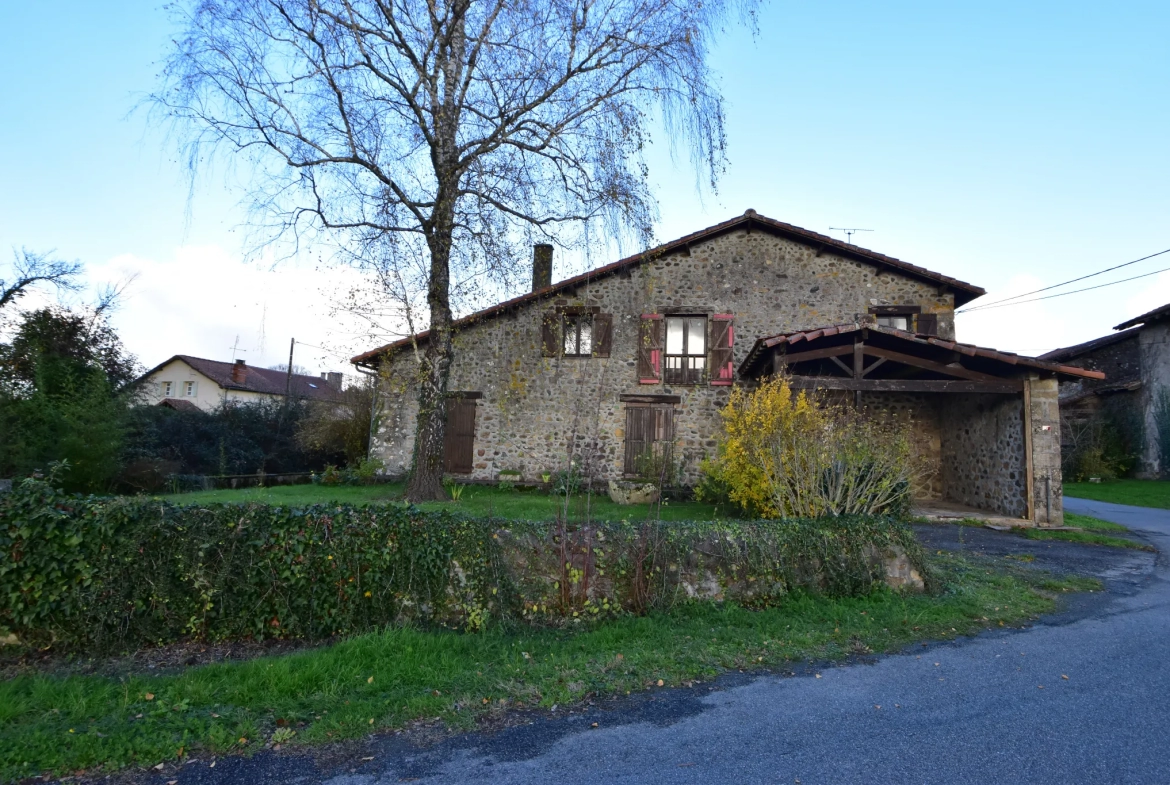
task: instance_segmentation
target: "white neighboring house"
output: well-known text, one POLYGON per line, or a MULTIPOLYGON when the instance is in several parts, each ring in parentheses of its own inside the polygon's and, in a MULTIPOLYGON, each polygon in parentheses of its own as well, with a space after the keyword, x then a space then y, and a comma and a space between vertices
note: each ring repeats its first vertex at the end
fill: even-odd
MULTIPOLYGON (((213 410, 223 403, 283 399, 290 382, 286 371, 249 367, 242 359, 231 363, 181 355, 176 355, 146 373, 137 381, 143 390, 145 404, 162 405, 177 409, 213 410)), ((294 398, 322 401, 341 402, 342 373, 326 373, 318 377, 293 373, 291 380, 291 392, 294 398)))

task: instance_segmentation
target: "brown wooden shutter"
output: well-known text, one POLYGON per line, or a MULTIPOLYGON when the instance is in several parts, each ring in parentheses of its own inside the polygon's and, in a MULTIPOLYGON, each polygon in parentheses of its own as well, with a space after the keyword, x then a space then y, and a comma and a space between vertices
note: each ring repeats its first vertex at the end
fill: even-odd
POLYGON ((637 361, 639 384, 656 384, 661 381, 663 354, 663 316, 656 314, 643 314, 641 317, 637 361))
POLYGON ((917 316, 917 324, 916 331, 920 334, 938 336, 938 315, 922 313, 917 316))
POLYGON ((714 314, 711 321, 711 345, 710 384, 727 386, 732 384, 734 379, 733 354, 734 337, 733 314, 714 314))
POLYGON ((542 316, 542 357, 554 357, 560 355, 560 318, 558 313, 554 311, 547 311, 542 316))
POLYGON ((474 399, 461 397, 451 397, 446 400, 447 419, 444 432, 444 468, 447 473, 471 473, 473 468, 476 403, 474 399))
POLYGON ((612 314, 597 313, 593 317, 593 330, 592 334, 593 356, 600 358, 607 358, 611 356, 612 346, 613 318, 612 314))
POLYGON ((647 450, 651 437, 650 431, 653 423, 652 418, 653 414, 650 406, 627 406, 626 430, 625 435, 624 473, 630 475, 637 473, 637 460, 647 450))

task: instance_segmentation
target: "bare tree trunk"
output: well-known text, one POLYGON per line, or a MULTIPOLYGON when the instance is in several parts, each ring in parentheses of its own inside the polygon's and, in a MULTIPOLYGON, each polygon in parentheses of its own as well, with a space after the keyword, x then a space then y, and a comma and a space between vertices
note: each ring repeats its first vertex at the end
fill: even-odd
MULTIPOLYGON (((449 264, 451 245, 452 222, 439 216, 437 229, 428 240, 432 258, 428 302, 431 316, 429 337, 419 376, 419 417, 414 448, 412 469, 406 490, 406 499, 412 503, 448 499, 441 482, 444 468, 444 439, 446 424, 446 394, 453 352, 452 341, 452 315, 449 299, 449 264)), ((453 217, 453 209, 443 211, 453 217)))

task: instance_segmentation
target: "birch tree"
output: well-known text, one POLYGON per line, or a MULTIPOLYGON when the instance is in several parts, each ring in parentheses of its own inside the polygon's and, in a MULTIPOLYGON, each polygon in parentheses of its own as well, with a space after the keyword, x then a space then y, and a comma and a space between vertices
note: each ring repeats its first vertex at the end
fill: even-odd
POLYGON ((277 238, 298 241, 307 232, 327 232, 354 255, 376 247, 383 258, 422 253, 427 261, 424 284, 429 332, 419 369, 419 415, 408 500, 442 499, 444 395, 452 359, 452 282, 460 277, 509 282, 534 238, 570 247, 617 233, 648 240, 655 211, 643 152, 655 127, 684 147, 701 183, 713 185, 724 167, 724 109, 707 59, 710 42, 728 23, 754 24, 753 0, 200 0, 178 10, 183 31, 173 45, 155 101, 184 128, 189 165, 198 169, 215 149, 250 167, 249 194, 277 238))

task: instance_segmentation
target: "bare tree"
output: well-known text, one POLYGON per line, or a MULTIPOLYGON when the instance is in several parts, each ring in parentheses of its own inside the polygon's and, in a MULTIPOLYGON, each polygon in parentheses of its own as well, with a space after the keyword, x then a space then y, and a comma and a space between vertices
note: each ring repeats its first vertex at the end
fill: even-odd
POLYGON ((14 253, 13 272, 11 278, 0 278, 0 310, 14 303, 38 286, 47 284, 64 291, 76 291, 79 287, 77 280, 82 271, 82 265, 75 261, 70 262, 58 260, 51 257, 51 253, 39 253, 23 249, 14 253))
POLYGON ((592 235, 626 233, 649 239, 655 210, 642 153, 655 124, 662 122, 672 142, 683 139, 697 168, 713 186, 725 163, 723 106, 706 62, 708 41, 737 9, 743 22, 754 22, 754 0, 327 0, 194 0, 181 19, 184 30, 169 59, 156 103, 190 131, 188 151, 192 168, 204 160, 208 145, 250 155, 258 173, 251 195, 277 238, 298 242, 305 231, 328 230, 355 254, 374 248, 386 259, 425 256, 425 299, 430 331, 419 369, 419 416, 408 499, 444 499, 441 483, 445 393, 452 355, 452 278, 513 284, 525 248, 538 236, 566 247, 584 245, 592 235))

